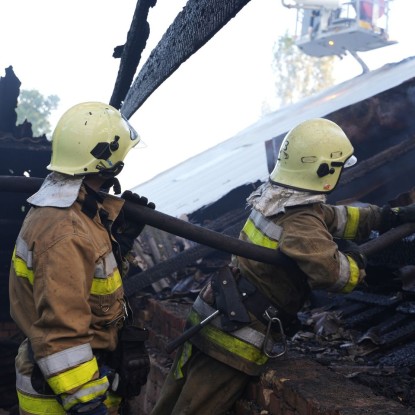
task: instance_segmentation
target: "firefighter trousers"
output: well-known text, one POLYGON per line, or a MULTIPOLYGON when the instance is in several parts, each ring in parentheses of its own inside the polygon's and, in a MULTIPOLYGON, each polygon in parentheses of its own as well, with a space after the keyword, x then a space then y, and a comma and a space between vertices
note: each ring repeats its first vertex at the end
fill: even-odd
POLYGON ((196 347, 192 345, 192 354, 182 369, 183 377, 177 380, 174 374, 182 352, 182 347, 178 350, 172 367, 166 379, 151 415, 225 415, 242 394, 249 381, 252 377, 220 362, 201 352, 196 347))

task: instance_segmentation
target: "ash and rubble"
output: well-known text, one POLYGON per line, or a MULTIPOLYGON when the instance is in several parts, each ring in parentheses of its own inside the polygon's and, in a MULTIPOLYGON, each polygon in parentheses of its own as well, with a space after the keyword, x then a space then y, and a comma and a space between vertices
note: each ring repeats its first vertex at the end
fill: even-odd
MULTIPOLYGON (((415 294, 397 286, 394 290, 381 290, 378 282, 373 286, 368 284, 348 295, 330 295, 319 292, 313 293, 311 301, 299 314, 303 327, 290 341, 290 348, 293 352, 308 356, 354 382, 370 387, 375 393, 396 401, 406 406, 415 408, 415 321, 414 317, 415 307, 415 294)), ((376 278, 376 270, 371 271, 369 266, 368 276, 376 278)), ((394 280, 396 273, 390 269, 389 277, 394 280)))

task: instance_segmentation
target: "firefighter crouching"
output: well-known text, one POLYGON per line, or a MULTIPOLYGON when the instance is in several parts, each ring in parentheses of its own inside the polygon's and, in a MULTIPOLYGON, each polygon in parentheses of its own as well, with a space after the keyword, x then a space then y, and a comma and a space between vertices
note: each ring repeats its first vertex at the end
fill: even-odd
POLYGON ((132 318, 123 290, 122 277, 129 268, 125 257, 144 225, 126 221, 123 214, 123 197, 154 209, 154 204, 128 191, 120 198, 107 194, 112 186, 116 194, 120 192, 119 183, 115 176, 122 170, 124 157, 141 140, 135 130, 116 108, 97 102, 88 102, 73 106, 61 117, 53 133, 51 162, 47 168, 51 171, 44 181, 39 191, 27 199, 31 206, 17 238, 11 264, 9 290, 12 317, 26 337, 19 349, 16 359, 16 383, 20 414, 77 414, 92 415, 117 414, 124 399, 139 394, 141 385, 145 384, 149 368, 149 359, 145 346, 147 331, 133 325, 132 318))
POLYGON ((364 279, 366 261, 355 242, 368 238, 371 230, 383 231, 405 222, 415 221, 415 210, 413 206, 393 209, 371 205, 364 207, 326 205, 326 195, 335 189, 343 169, 355 164, 354 149, 340 126, 326 119, 312 119, 299 124, 288 133, 281 144, 278 160, 267 182, 251 194, 247 200, 251 213, 240 234, 242 240, 273 249, 280 260, 276 266, 241 257, 233 257, 230 266, 218 271, 201 291, 192 308, 187 320, 187 328, 191 334, 197 324, 202 328, 178 349, 174 362, 151 415, 224 415, 241 395, 251 376, 257 376, 263 371, 267 362, 285 352, 284 335, 294 334, 298 328, 297 313, 305 303, 312 289, 324 289, 328 291, 349 293, 364 279), (281 347, 273 347, 275 340, 281 347))

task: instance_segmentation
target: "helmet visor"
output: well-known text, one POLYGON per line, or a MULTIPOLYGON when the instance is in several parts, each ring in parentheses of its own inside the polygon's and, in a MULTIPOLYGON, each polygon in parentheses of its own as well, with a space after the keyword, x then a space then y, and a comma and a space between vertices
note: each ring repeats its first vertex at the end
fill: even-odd
POLYGON ((134 128, 125 117, 126 116, 122 115, 123 122, 125 123, 126 129, 130 131, 130 138, 132 141, 139 140, 140 138, 139 134, 137 132, 134 128))
POLYGON ((356 164, 357 160, 357 158, 353 155, 351 156, 346 160, 344 164, 344 168, 347 168, 351 167, 356 164))

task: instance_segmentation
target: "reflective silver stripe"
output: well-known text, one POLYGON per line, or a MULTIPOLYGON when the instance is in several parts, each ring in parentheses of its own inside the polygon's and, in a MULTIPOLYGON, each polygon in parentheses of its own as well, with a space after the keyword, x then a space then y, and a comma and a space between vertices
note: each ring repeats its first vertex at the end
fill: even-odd
POLYGON ((339 277, 335 284, 330 287, 328 291, 338 292, 342 290, 347 284, 349 282, 350 276, 350 267, 349 262, 347 258, 343 253, 339 252, 339 260, 340 265, 339 272, 339 277))
MULTIPOLYGON (((258 348, 261 349, 264 341, 265 336, 261 333, 249 327, 243 327, 243 328, 227 333, 228 334, 248 343, 249 343, 258 348)), ((195 312, 200 315, 202 319, 203 319, 217 311, 204 301, 198 296, 192 307, 195 312)), ((223 330, 219 319, 214 319, 209 323, 219 329, 223 330)))
POLYGON ((39 359, 37 362, 42 372, 45 377, 49 377, 55 374, 72 368, 86 362, 90 361, 94 356, 90 344, 85 344, 66 349, 60 352, 55 353, 49 356, 39 359))
POLYGON ((16 254, 17 256, 25 261, 27 268, 32 269, 33 265, 33 255, 32 251, 29 250, 26 241, 24 241, 20 236, 17 238, 16 245, 16 254))
POLYGON ((65 408, 70 408, 75 404, 79 402, 85 401, 82 397, 88 397, 86 396, 93 397, 102 396, 108 390, 109 386, 109 382, 108 381, 98 384, 94 384, 90 386, 84 387, 80 389, 74 393, 69 395, 65 394, 61 395, 62 401, 62 406, 65 408))
POLYGON ((105 258, 99 260, 96 266, 95 271, 95 275, 94 273, 95 278, 99 278, 104 279, 108 278, 108 276, 112 275, 114 271, 117 267, 117 263, 114 255, 111 251, 105 258))
POLYGON ((17 370, 16 371, 16 385, 17 389, 24 393, 34 395, 38 395, 40 394, 36 392, 32 386, 31 382, 31 378, 22 374, 17 370))
POLYGON ((282 233, 282 227, 269 220, 259 212, 257 210, 253 209, 250 215, 250 218, 258 229, 264 234, 275 241, 279 241, 282 233))
POLYGON ((52 394, 53 395, 47 394, 39 394, 33 387, 31 382, 31 378, 32 377, 21 374, 17 369, 16 372, 16 388, 20 391, 25 394, 28 394, 33 396, 37 396, 43 398, 47 397, 52 398, 56 398, 56 395, 52 394))
POLYGON ((335 238, 336 237, 342 238, 344 235, 345 228, 347 224, 348 216, 348 214, 346 206, 333 206, 333 207, 335 211, 337 222, 338 224, 335 230, 332 234, 335 238))

